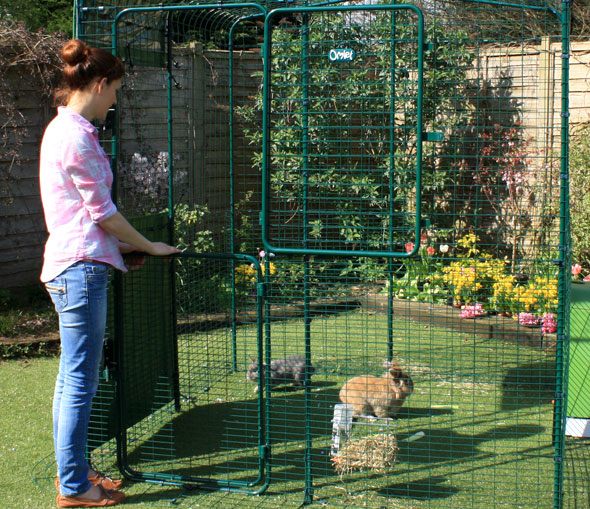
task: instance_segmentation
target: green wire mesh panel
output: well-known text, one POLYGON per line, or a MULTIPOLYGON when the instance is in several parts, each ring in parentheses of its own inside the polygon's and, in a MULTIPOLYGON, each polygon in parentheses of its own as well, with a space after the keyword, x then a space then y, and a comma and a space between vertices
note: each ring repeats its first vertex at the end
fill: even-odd
MULTIPOLYGON (((324 503, 330 507, 381 507, 393 503, 403 507, 482 507, 488 504, 551 507, 554 498, 551 488, 554 464, 552 400, 555 394, 554 350, 539 347, 556 339, 554 335, 541 336, 540 329, 530 329, 496 315, 461 321, 459 311, 439 303, 394 299, 391 307, 384 279, 372 287, 359 282, 358 273, 345 271, 349 258, 310 262, 280 260, 277 254, 272 263, 273 283, 271 338, 272 360, 279 361, 297 355, 305 359, 307 346, 310 350, 309 365, 314 367, 308 391, 300 387, 279 387, 271 392, 269 423, 272 465, 270 487, 284 493, 296 486, 307 487, 309 499, 324 503), (387 418, 374 416, 374 408, 366 408, 350 422, 337 420, 344 384, 357 377, 363 377, 350 397, 362 400, 376 399, 395 400, 399 388, 401 408, 390 412, 387 418), (384 386, 387 375, 382 365, 391 357, 404 372, 384 386), (310 281, 307 312, 303 278, 306 271, 310 281), (411 387, 404 375, 412 379, 413 393, 403 387, 411 387), (367 375, 381 379, 367 381, 367 375)), ((372 276, 380 272, 379 261, 367 261, 364 268, 372 276)))
POLYGON ((291 19, 270 23, 285 11, 267 17, 266 128, 263 133, 265 258, 273 250, 270 303, 287 318, 291 303, 300 302, 301 319, 271 322, 272 359, 301 355, 314 370, 310 387, 296 396, 272 395, 270 403, 272 450, 284 453, 272 463, 271 486, 303 481, 305 502, 321 501, 329 505, 461 507, 489 505, 549 507, 561 501, 561 429, 560 372, 564 344, 557 334, 566 293, 563 268, 565 214, 560 186, 563 167, 559 94, 561 19, 548 8, 523 9, 505 4, 449 2, 424 5, 424 44, 419 46, 415 11, 383 12, 293 8, 291 19), (340 421, 341 403, 390 398, 399 397, 386 413, 366 403, 350 423, 340 421), (296 441, 305 444, 305 453, 290 447, 293 421, 301 422, 296 441), (401 369, 382 393, 388 374, 383 362, 395 361, 401 369), (370 59, 362 60, 361 42, 376 44, 370 59), (418 86, 417 61, 422 54, 422 90, 418 86), (418 157, 418 132, 424 133, 422 155, 418 157), (418 100, 422 106, 421 130, 417 130, 418 100), (331 63, 331 51, 345 60, 331 63), (366 104, 381 98, 373 112, 366 104), (379 52, 388 65, 378 68, 379 52), (378 74, 381 87, 367 78, 378 74), (281 423, 289 429, 287 436, 280 435, 281 423), (408 398, 408 377, 414 389, 408 398))
POLYGON ((247 381, 245 368, 251 364, 248 353, 257 359, 261 346, 261 297, 257 285, 261 275, 250 260, 237 260, 225 255, 187 255, 176 260, 177 307, 174 314, 168 307, 174 300, 154 292, 155 279, 151 265, 169 272, 171 262, 148 258, 147 266, 125 282, 127 294, 135 298, 128 300, 121 319, 124 335, 118 334, 121 364, 117 367, 124 376, 120 382, 121 468, 136 480, 147 480, 198 485, 203 487, 258 491, 264 483, 264 448, 265 443, 263 391, 257 390, 262 384, 262 377, 247 381), (167 335, 161 331, 162 324, 174 317, 175 321, 174 333, 167 335), (141 295, 150 300, 151 306, 147 313, 141 295), (161 364, 168 366, 167 370, 156 369, 161 364))
MULTIPOLYGON (((290 6, 266 15, 264 7, 228 3, 172 9, 141 9, 119 16, 116 48, 130 71, 119 101, 116 134, 117 201, 127 216, 164 215, 172 240, 192 253, 228 253, 218 258, 187 256, 175 262, 171 351, 163 356, 176 371, 155 376, 140 413, 109 413, 114 398, 137 380, 102 380, 99 404, 103 410, 92 455, 101 465, 113 460, 118 420, 129 421, 120 451, 136 479, 208 488, 177 501, 187 507, 297 507, 303 502, 336 507, 579 507, 571 494, 576 465, 563 459, 572 442, 563 440, 568 321, 567 156, 567 5, 561 3, 434 1, 386 5, 290 6), (350 420, 345 403, 356 376, 357 399, 369 399, 390 376, 386 398, 397 397, 385 413, 367 404, 350 420), (258 257, 261 274, 253 260, 231 258, 238 252, 258 257)), ((114 306, 124 324, 138 322, 138 332, 153 319, 168 327, 151 308, 133 308, 133 292, 156 296, 171 282, 147 274, 122 276, 128 290, 114 306)), ((81 32, 110 47, 113 19, 127 4, 102 9, 88 4, 81 32)))
MULTIPOLYGON (((168 403, 173 397, 173 390, 167 400, 152 401, 158 392, 157 382, 159 378, 165 379, 175 387, 176 359, 173 316, 173 285, 171 265, 149 258, 141 271, 133 271, 124 278, 115 276, 109 295, 109 322, 103 364, 102 381, 94 402, 90 438, 91 449, 114 446, 109 441, 116 437, 121 420, 130 426, 147 417, 156 409, 168 403), (125 388, 125 416, 120 415, 119 401, 114 397, 116 391, 115 382, 117 378, 125 388), (133 294, 133 299, 121 300, 123 294, 133 294), (147 371, 151 376, 142 376, 147 371)), ((167 227, 168 221, 166 215, 153 215, 134 220, 134 225, 155 240, 164 241, 168 235, 167 227)))
MULTIPOLYGON (((239 364, 236 334, 230 334, 231 318, 204 320, 201 315, 227 312, 223 306, 238 306, 239 296, 226 297, 234 292, 246 291, 249 299, 257 300, 256 271, 249 273, 231 289, 232 262, 215 260, 206 264, 186 259, 174 266, 152 260, 140 270, 123 276, 119 292, 111 298, 109 333, 115 344, 115 359, 102 377, 92 427, 92 461, 112 470, 115 434, 124 432, 122 468, 131 468, 135 476, 154 480, 159 472, 169 482, 229 486, 228 476, 237 461, 241 466, 234 488, 255 491, 251 486, 260 484, 264 449, 259 449, 261 422, 253 383, 244 379, 250 355, 258 358, 256 306, 249 316, 252 322, 250 333, 239 332, 252 340, 252 348, 241 347, 239 364), (227 398, 227 426, 221 413, 209 425, 220 433, 216 437, 228 447, 233 439, 238 449, 248 449, 248 459, 227 458, 217 464, 207 452, 192 450, 201 460, 186 460, 197 467, 170 466, 174 458, 190 449, 190 437, 181 435, 202 430, 202 413, 191 428, 182 418, 198 400, 208 415, 211 411, 209 406, 227 398), (238 410, 229 409, 236 396, 223 393, 223 379, 228 369, 256 400, 252 412, 247 404, 238 410), (210 349, 216 365, 208 366, 206 358, 195 355, 196 347, 210 349), (195 331, 190 332, 189 319, 184 313, 199 314, 195 331), (249 426, 231 432, 232 422, 251 420, 249 426), (151 358, 144 363, 135 347, 140 349, 146 340, 150 346, 142 351, 151 358), (168 270, 158 276, 148 268, 154 266, 168 270), (151 369, 158 362, 167 364, 167 371, 151 369), (168 298, 156 298, 167 287, 168 298), (207 383, 217 384, 207 396, 207 383), (117 332, 115 317, 122 321, 117 332)), ((251 167, 252 152, 246 140, 228 146, 233 127, 227 97, 236 108, 257 90, 259 80, 246 81, 261 67, 255 20, 262 10, 252 6, 225 11, 196 9, 169 11, 129 11, 116 21, 100 6, 82 12, 94 21, 80 25, 87 32, 103 33, 106 42, 115 25, 118 34, 114 45, 126 65, 127 73, 117 107, 118 113, 114 132, 106 131, 105 139, 113 153, 118 208, 150 239, 172 242, 192 252, 233 251, 232 208, 247 202, 247 175, 228 192, 232 168, 251 167), (98 21, 108 20, 108 30, 98 21)), ((112 16, 127 6, 112 6, 112 16)), ((241 326, 249 322, 242 317, 241 326)))
POLYGON ((265 171, 265 239, 268 248, 278 252, 354 253, 358 254, 388 252, 404 257, 403 243, 416 242, 420 226, 422 75, 423 29, 421 13, 408 6, 374 6, 279 9, 270 14, 266 22, 266 47, 265 106, 270 114, 264 131, 265 171), (280 20, 288 17, 295 21, 288 23, 280 20))

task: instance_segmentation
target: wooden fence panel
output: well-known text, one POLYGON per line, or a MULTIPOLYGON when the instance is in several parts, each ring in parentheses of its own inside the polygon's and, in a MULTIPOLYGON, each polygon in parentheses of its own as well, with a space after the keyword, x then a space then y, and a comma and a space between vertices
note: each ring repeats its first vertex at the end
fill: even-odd
MULTIPOLYGON (((24 137, 15 130, 8 132, 8 143, 13 143, 18 135, 22 144, 18 161, 9 156, 6 147, 0 147, 0 288, 18 288, 37 283, 42 264, 43 246, 47 235, 40 202, 38 184, 38 154, 43 131, 55 112, 34 90, 21 90, 17 83, 14 89, 18 91, 17 104, 21 114, 18 129, 26 128, 24 137)), ((524 124, 538 145, 548 145, 548 140, 542 140, 543 126, 559 126, 561 93, 559 76, 561 72, 562 52, 561 45, 545 42, 539 45, 523 48, 495 48, 483 56, 479 67, 482 79, 496 79, 500 71, 520 78, 511 85, 510 94, 522 103, 524 124)), ((571 44, 570 67, 570 128, 590 121, 590 41, 576 41, 571 44)), ((221 151, 207 152, 208 140, 197 137, 190 142, 191 161, 183 163, 198 173, 206 163, 212 181, 225 182, 220 173, 227 171, 226 154, 221 151)), ((260 70, 261 60, 259 52, 243 51, 235 70, 235 91, 238 104, 244 104, 256 94, 257 81, 251 75, 260 70)), ((143 136, 150 137, 156 150, 167 151, 167 144, 164 124, 166 119, 165 102, 161 100, 150 109, 152 91, 146 91, 142 119, 143 136)), ((201 99, 202 103, 195 111, 201 111, 205 118, 219 118, 216 112, 227 105, 227 85, 216 87, 215 92, 193 78, 194 94, 193 101, 201 99)), ((216 78, 221 81, 227 80, 226 70, 227 52, 209 52, 206 56, 219 73, 216 78)), ((211 137, 227 135, 227 125, 218 124, 208 129, 211 137)), ((123 140, 132 152, 135 141, 133 129, 128 129, 123 140)), ((247 164, 252 154, 246 149, 235 157, 242 164, 247 164)), ((174 118, 184 131, 189 132, 189 118, 174 118)), ((6 112, 0 100, 0 127, 6 122, 6 112)), ((189 182, 192 195, 198 199, 198 182, 189 182)), ((163 72, 157 89, 165 85, 163 72)), ((195 71, 195 76, 202 76, 203 67, 195 71)), ((242 196, 248 188, 240 183, 242 196)), ((214 193, 222 197, 224 190, 220 189, 214 193)), ((179 139, 177 143, 189 143, 187 139, 179 139)), ((551 146, 546 150, 554 150, 559 147, 551 146)))

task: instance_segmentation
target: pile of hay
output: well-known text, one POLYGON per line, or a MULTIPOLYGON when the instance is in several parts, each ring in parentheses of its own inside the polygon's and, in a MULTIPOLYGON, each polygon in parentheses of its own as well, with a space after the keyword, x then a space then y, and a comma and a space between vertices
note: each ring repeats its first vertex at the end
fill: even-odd
POLYGON ((340 447, 338 454, 331 460, 334 464, 335 469, 340 475, 356 471, 370 470, 379 473, 384 473, 391 469, 395 465, 398 448, 396 439, 393 434, 379 434, 361 438, 354 438, 347 441, 340 447))

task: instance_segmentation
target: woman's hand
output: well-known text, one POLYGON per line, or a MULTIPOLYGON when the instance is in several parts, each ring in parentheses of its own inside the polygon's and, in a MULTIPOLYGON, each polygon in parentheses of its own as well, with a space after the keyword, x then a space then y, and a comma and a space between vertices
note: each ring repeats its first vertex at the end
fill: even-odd
POLYGON ((174 246, 171 246, 162 242, 152 242, 150 248, 147 252, 151 255, 156 256, 167 256, 179 253, 182 251, 174 246))
POLYGON ((145 262, 145 257, 144 253, 136 252, 132 252, 130 253, 123 254, 123 258, 126 266, 129 270, 135 270, 140 268, 145 262))

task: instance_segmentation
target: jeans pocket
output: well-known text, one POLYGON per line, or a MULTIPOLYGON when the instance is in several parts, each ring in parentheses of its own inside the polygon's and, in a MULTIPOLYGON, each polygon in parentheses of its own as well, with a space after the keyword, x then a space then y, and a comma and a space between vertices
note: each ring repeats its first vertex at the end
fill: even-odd
POLYGON ((58 313, 62 312, 67 305, 67 287, 65 279, 57 278, 47 283, 46 282, 45 286, 54 304, 55 308, 58 313))
POLYGON ((88 288, 90 291, 95 290, 93 291, 100 290, 106 288, 108 280, 109 270, 109 266, 103 264, 93 263, 88 263, 86 266, 86 273, 88 288))

